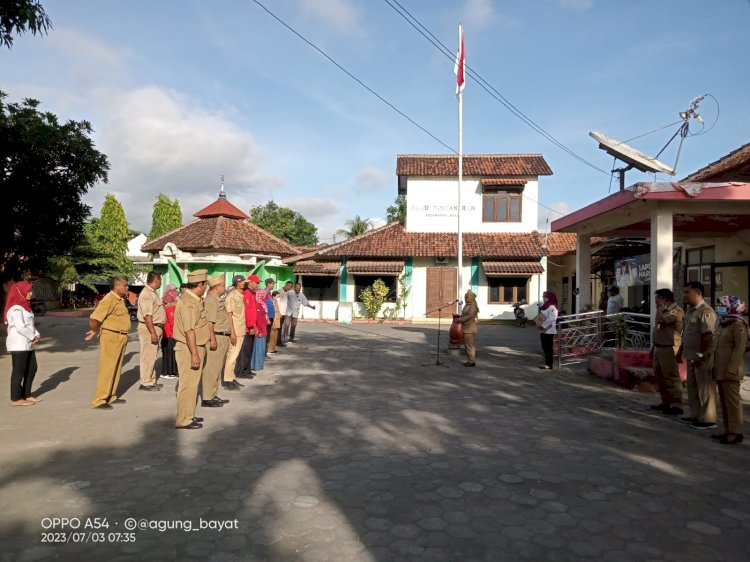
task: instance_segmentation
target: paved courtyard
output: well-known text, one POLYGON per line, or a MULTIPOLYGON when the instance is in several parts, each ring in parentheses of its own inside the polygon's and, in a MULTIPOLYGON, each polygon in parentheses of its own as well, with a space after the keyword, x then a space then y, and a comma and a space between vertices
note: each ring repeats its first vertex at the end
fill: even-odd
MULTIPOLYGON (((463 368, 459 356, 446 356, 447 367, 434 366, 434 326, 301 324, 299 343, 274 356, 260 376, 239 392, 222 392, 232 402, 221 409, 197 409, 206 422, 202 431, 175 431, 174 381, 166 381, 162 393, 138 392, 137 338, 131 334, 120 391, 127 403, 107 412, 88 409, 96 375, 97 345, 84 343, 85 319, 43 317, 36 395, 44 401, 30 408, 11 408, 5 395, 0 424, 0 536, 2 561, 65 560, 354 561, 661 560, 680 562, 747 561, 750 526, 750 446, 724 447, 712 442, 708 433, 694 430, 646 409, 657 397, 622 390, 579 371, 559 375, 539 370, 538 340, 533 328, 481 327, 477 369, 463 368)), ((6 394, 10 363, 7 353, 0 360, 6 394)))

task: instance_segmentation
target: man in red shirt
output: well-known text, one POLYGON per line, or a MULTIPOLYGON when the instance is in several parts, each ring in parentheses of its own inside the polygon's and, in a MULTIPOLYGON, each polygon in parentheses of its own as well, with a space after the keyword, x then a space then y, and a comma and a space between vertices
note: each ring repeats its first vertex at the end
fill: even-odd
MULTIPOLYGON (((255 375, 251 369, 251 364, 253 348, 256 331, 258 301, 257 303, 256 292, 262 280, 256 275, 252 275, 246 281, 247 285, 244 292, 245 316, 247 331, 245 336, 237 363, 236 372, 236 378, 245 378, 252 379, 255 375)), ((236 381, 235 381, 238 386, 243 386, 236 381)))

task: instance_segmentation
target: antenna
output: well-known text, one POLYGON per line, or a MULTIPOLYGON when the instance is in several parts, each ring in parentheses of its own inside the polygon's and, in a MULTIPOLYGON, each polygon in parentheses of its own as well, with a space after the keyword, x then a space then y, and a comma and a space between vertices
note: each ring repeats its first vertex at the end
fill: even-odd
POLYGON ((690 107, 686 110, 679 113, 682 123, 677 131, 655 157, 651 157, 646 154, 635 149, 622 142, 595 131, 591 131, 589 135, 599 143, 599 148, 603 150, 618 160, 624 162, 627 166, 611 170, 619 173, 620 187, 621 191, 625 189, 625 172, 634 168, 642 172, 663 173, 674 177, 684 141, 689 131, 689 122, 691 118, 703 124, 702 118, 697 112, 698 104, 704 99, 705 95, 699 95, 690 101, 690 107), (681 137, 674 166, 670 167, 657 159, 679 133, 681 137))

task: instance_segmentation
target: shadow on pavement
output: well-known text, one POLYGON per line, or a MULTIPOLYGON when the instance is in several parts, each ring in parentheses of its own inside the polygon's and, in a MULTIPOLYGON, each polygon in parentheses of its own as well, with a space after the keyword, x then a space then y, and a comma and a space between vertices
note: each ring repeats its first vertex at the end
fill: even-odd
POLYGON ((38 397, 57 388, 62 383, 70 380, 70 377, 79 367, 66 367, 52 374, 40 384, 36 391, 32 392, 32 396, 38 397))

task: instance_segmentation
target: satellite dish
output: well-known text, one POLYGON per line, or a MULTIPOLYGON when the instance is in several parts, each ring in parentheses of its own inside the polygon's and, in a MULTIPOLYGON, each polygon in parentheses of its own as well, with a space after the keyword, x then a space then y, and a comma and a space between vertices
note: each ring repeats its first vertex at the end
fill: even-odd
POLYGON ((629 165, 623 172, 628 169, 635 168, 642 172, 662 173, 674 176, 675 170, 660 161, 645 154, 623 143, 598 132, 593 131, 588 134, 599 143, 599 148, 605 151, 617 159, 622 161, 629 165))

